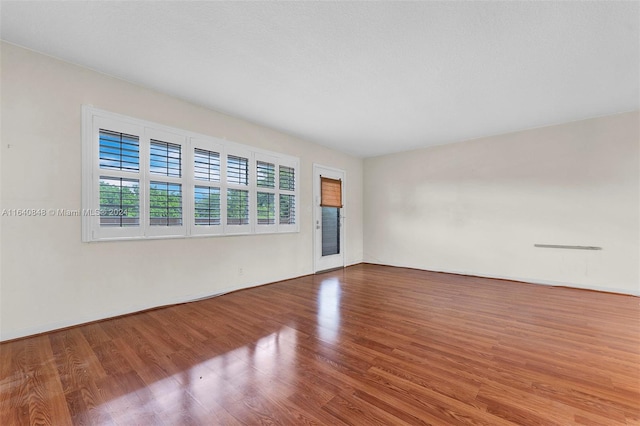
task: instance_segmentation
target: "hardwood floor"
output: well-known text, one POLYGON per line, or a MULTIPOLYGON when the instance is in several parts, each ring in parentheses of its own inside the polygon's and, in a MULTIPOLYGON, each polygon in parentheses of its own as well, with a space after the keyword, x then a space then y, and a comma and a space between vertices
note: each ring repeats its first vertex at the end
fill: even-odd
POLYGON ((402 424, 565 425, 613 425, 640 424, 640 299, 635 297, 370 265, 359 265, 338 271, 286 281, 202 301, 155 310, 0 344, 0 425, 47 424, 206 425, 309 424, 398 425, 402 424))

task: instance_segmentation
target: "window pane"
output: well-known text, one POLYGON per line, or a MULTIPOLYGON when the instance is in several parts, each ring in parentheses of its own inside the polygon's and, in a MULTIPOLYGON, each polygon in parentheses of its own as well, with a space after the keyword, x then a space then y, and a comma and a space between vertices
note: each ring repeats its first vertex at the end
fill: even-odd
POLYGON ((124 227, 140 225, 139 208, 139 180, 119 178, 113 178, 100 176, 100 226, 124 227))
POLYGON ((195 225, 220 225, 220 188, 195 186, 195 203, 194 207, 195 221, 195 225))
POLYGON ((163 182, 156 182, 152 181, 150 184, 150 225, 157 226, 178 226, 182 225, 182 192, 181 185, 163 182))
POLYGON ((271 224, 275 224, 275 194, 269 193, 257 192, 257 223, 260 225, 271 224))
POLYGON ((231 184, 248 185, 248 160, 249 159, 230 155, 229 154, 227 164, 227 182, 231 184))
POLYGON ((227 224, 232 225, 245 225, 249 223, 249 192, 244 190, 239 190, 229 189, 227 193, 227 224))
POLYGON ((334 255, 340 253, 340 209, 335 207, 322 207, 322 256, 334 255))
POLYGON ((150 172, 153 173, 173 177, 181 177, 181 146, 179 145, 155 140, 151 140, 150 147, 150 172))
POLYGON ((279 224, 295 224, 295 195, 289 195, 281 194, 279 199, 280 209, 280 213, 279 224))
POLYGON ((295 191, 295 173, 294 168, 284 166, 280 166, 279 171, 279 189, 284 190, 295 191))
POLYGON ((257 186, 265 188, 275 188, 275 166, 274 164, 258 161, 257 164, 257 186))
POLYGON ((333 207, 342 208, 342 181, 338 179, 334 179, 323 177, 320 178, 321 188, 321 196, 320 205, 324 207, 333 207))
POLYGON ((132 171, 139 171, 139 140, 137 136, 100 129, 99 134, 99 163, 101 169, 106 169, 132 171))
POLYGON ((194 175, 195 179, 200 180, 220 182, 220 153, 209 151, 201 149, 194 149, 194 175))

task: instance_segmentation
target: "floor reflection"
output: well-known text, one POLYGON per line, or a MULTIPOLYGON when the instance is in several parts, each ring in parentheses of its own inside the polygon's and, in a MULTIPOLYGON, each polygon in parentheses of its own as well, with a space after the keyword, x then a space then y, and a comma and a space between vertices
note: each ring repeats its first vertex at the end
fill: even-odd
POLYGON ((254 348, 252 366, 258 371, 269 374, 281 373, 287 370, 291 366, 295 364, 295 349, 297 342, 297 335, 296 330, 288 327, 284 327, 278 331, 262 338, 258 340, 254 348))
POLYGON ((340 306, 341 288, 339 278, 328 278, 321 282, 318 294, 318 312, 317 316, 318 328, 318 334, 321 340, 331 343, 335 342, 339 336, 340 320, 340 306))
MULTIPOLYGON (((151 365, 147 368, 141 368, 139 373, 130 373, 139 382, 148 382, 148 386, 142 386, 130 393, 124 387, 122 395, 107 401, 94 409, 106 413, 116 424, 183 424, 191 422, 198 424, 211 424, 211 416, 215 413, 231 409, 242 400, 242 407, 266 390, 276 395, 285 397, 295 392, 297 330, 286 326, 260 338, 255 341, 204 360, 197 361, 192 357, 193 364, 182 370, 171 374, 172 369, 187 362, 177 362, 182 353, 175 353, 160 361, 162 365, 151 365), (158 374, 169 374, 162 379, 151 379, 154 368, 158 374)), ((215 341, 209 341, 210 346, 215 341)))

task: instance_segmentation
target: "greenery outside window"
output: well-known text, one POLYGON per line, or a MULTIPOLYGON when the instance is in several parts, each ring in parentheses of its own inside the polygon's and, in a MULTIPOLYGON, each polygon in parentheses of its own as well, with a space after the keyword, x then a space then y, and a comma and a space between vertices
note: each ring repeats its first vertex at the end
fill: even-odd
POLYGON ((122 239, 167 238, 264 233, 299 232, 297 209, 299 160, 294 157, 266 151, 224 140, 84 106, 83 111, 83 192, 82 229, 83 241, 96 241, 122 239))

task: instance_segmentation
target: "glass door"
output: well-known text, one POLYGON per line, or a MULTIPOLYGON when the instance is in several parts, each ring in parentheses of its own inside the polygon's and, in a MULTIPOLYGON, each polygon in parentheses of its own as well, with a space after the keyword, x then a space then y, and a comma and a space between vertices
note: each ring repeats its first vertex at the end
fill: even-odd
POLYGON ((344 190, 344 171, 314 164, 314 225, 315 229, 314 238, 314 272, 344 267, 344 190))

